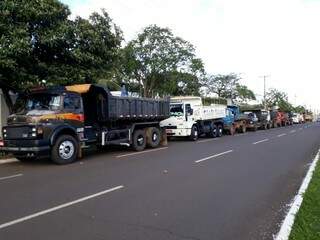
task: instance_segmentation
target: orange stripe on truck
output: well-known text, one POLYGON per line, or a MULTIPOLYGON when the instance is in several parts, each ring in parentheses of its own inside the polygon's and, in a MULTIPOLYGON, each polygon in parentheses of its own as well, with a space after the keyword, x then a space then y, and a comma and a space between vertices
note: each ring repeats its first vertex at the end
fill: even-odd
POLYGON ((61 113, 59 114, 51 114, 45 115, 40 117, 40 120, 54 119, 71 120, 79 121, 83 122, 84 120, 84 116, 83 114, 67 113, 61 113))

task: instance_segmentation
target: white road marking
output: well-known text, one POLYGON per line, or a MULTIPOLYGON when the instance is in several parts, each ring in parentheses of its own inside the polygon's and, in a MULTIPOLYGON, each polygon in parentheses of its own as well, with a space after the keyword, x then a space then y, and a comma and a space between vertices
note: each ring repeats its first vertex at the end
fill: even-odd
POLYGON ((310 166, 308 171, 303 181, 298 193, 294 198, 289 211, 286 216, 281 226, 280 230, 274 239, 277 240, 288 240, 292 227, 294 223, 295 217, 298 212, 303 201, 303 198, 304 194, 307 189, 310 182, 320 156, 320 150, 319 150, 312 163, 310 166))
POLYGON ((54 207, 46 210, 42 211, 23 217, 0 225, 0 229, 6 228, 13 225, 32 219, 49 213, 77 204, 102 195, 124 188, 125 187, 121 185, 116 187, 115 187, 101 192, 78 199, 74 201, 70 202, 60 205, 54 207))
POLYGON ((291 130, 290 133, 295 133, 297 131, 295 130, 291 130))
POLYGON ((269 139, 264 139, 253 143, 251 143, 255 145, 263 142, 269 141, 269 139))
POLYGON ((204 143, 213 141, 218 140, 218 138, 215 138, 211 139, 207 139, 198 141, 195 143, 204 143))
POLYGON ((200 159, 201 160, 196 160, 195 163, 199 163, 210 159, 224 155, 229 153, 233 152, 233 150, 230 150, 217 154, 204 158, 200 159))
POLYGON ((235 136, 244 136, 249 134, 247 133, 240 133, 238 134, 233 135, 235 136))
POLYGON ((6 159, 0 160, 0 164, 10 163, 14 162, 18 162, 18 160, 14 158, 10 158, 12 159, 6 159))
POLYGON ((303 128, 299 128, 299 130, 303 130, 303 128))
POLYGON ((277 137, 281 137, 286 135, 288 134, 285 133, 277 135, 277 137))
POLYGON ((137 152, 126 154, 116 156, 116 158, 120 158, 130 156, 136 155, 143 154, 156 151, 164 150, 168 148, 169 147, 163 147, 161 148, 153 149, 151 150, 147 150, 139 152, 137 152))
POLYGON ((14 178, 23 176, 23 174, 15 174, 17 175, 13 175, 4 177, 0 177, 0 181, 3 180, 14 178))

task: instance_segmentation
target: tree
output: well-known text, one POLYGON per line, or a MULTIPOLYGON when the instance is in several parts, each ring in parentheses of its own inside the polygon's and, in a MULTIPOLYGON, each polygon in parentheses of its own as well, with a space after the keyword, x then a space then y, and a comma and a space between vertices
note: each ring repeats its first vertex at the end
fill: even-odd
POLYGON ((112 21, 104 9, 101 14, 93 13, 88 20, 78 17, 74 20, 69 20, 70 12, 67 6, 56 0, 43 0, 39 1, 35 0, 24 1, 8 0, 2 0, 0 3, 0 81, 5 85, 9 85, 17 89, 23 89, 35 84, 43 80, 53 84, 58 84, 79 83, 89 79, 93 81, 108 77, 114 73, 116 66, 115 65, 122 39, 122 34, 119 28, 112 21))
POLYGON ((231 74, 224 75, 220 74, 216 75, 209 75, 205 83, 206 90, 206 94, 214 93, 218 95, 217 96, 221 98, 234 99, 237 97, 237 87, 239 84, 240 77, 237 74, 233 73, 229 73, 231 74))
POLYGON ((248 88, 247 86, 243 85, 237 84, 236 88, 237 98, 238 98, 240 102, 245 103, 249 100, 256 100, 256 97, 253 91, 248 88))
POLYGON ((152 25, 145 28, 142 33, 138 34, 137 38, 129 42, 127 46, 122 51, 122 69, 120 78, 124 79, 131 85, 138 86, 142 95, 146 97, 150 97, 158 94, 162 95, 171 94, 169 95, 184 94, 199 94, 200 81, 204 74, 204 67, 202 61, 195 56, 195 48, 188 42, 178 37, 174 36, 172 32, 167 28, 162 28, 155 25, 152 25))
POLYGON ((241 79, 240 76, 234 73, 229 73, 231 74, 224 75, 220 74, 216 75, 209 75, 204 84, 204 85, 206 89, 205 91, 206 95, 213 93, 217 94, 218 97, 223 98, 235 100, 237 100, 240 102, 246 102, 249 100, 255 100, 256 98, 254 92, 251 90, 246 86, 239 83, 240 79, 241 79))
POLYGON ((273 88, 266 93, 266 103, 269 108, 276 106, 279 107, 280 110, 285 111, 291 111, 293 110, 293 106, 289 103, 287 94, 286 93, 273 88))

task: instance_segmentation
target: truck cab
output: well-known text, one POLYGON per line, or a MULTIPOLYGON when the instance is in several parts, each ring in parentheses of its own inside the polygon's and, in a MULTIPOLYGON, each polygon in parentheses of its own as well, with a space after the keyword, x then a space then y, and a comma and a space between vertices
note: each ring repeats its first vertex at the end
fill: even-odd
POLYGON ((167 136, 172 137, 188 137, 192 140, 197 140, 199 136, 206 135, 212 137, 218 137, 222 136, 223 130, 223 119, 226 114, 226 106, 222 104, 216 104, 204 105, 201 97, 189 96, 185 96, 181 97, 175 97, 171 98, 170 107, 170 118, 163 121, 159 124, 166 129, 167 136))
MULTIPOLYGON (((190 102, 172 101, 170 104, 170 116, 168 119, 161 121, 160 125, 166 128, 166 132, 168 136, 190 136, 192 133, 192 126, 197 123, 196 122, 193 115, 194 115, 194 111, 192 107, 190 102)), ((197 137, 198 135, 198 129, 192 134, 196 134, 197 137)))
POLYGON ((65 89, 56 88, 54 89, 37 89, 33 90, 28 94, 24 94, 19 96, 14 106, 14 113, 9 116, 7 120, 7 126, 3 127, 2 131, 3 139, 1 150, 12 153, 17 158, 22 161, 33 158, 40 157, 45 157, 53 154, 57 161, 62 161, 76 158, 79 151, 79 142, 83 141, 84 137, 84 115, 82 99, 79 93, 65 90, 65 89), (50 153, 50 147, 56 145, 57 151, 50 153))

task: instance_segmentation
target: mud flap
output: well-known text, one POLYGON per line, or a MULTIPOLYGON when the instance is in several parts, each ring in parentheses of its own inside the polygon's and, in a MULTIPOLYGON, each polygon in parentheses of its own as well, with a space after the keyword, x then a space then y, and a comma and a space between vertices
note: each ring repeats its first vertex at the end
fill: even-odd
POLYGON ((165 129, 161 129, 161 135, 160 146, 167 146, 168 144, 167 138, 167 134, 165 129))

